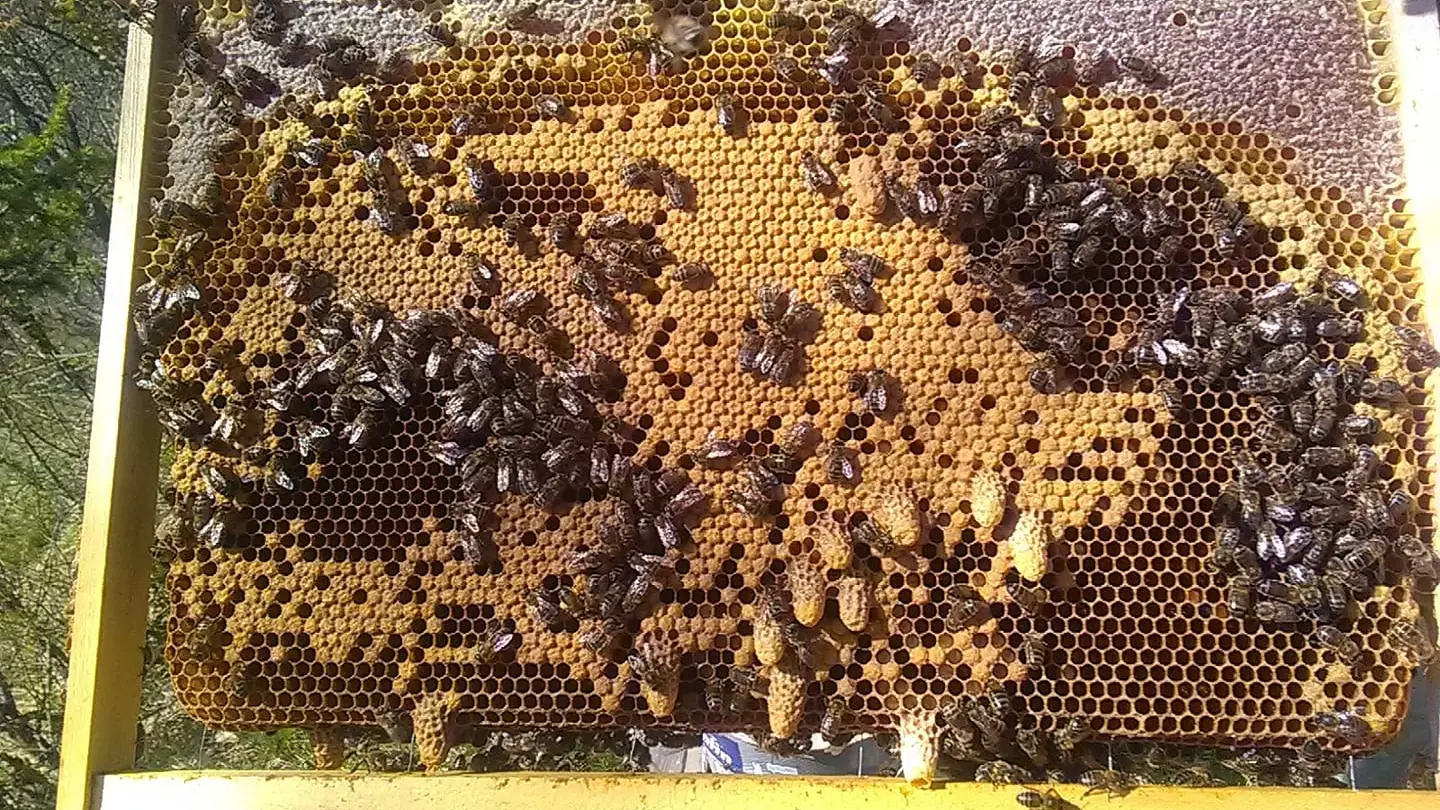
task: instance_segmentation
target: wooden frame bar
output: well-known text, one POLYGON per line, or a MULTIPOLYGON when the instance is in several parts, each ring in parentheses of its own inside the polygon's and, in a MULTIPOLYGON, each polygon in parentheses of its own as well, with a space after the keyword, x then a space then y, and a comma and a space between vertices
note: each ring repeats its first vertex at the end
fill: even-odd
MULTIPOLYGON (((1440 75, 1440 11, 1435 0, 1391 3, 1389 24, 1395 70, 1400 77, 1399 111, 1405 156, 1406 191, 1414 221, 1414 240, 1409 248, 1421 251, 1421 245, 1440 246, 1440 100, 1432 83, 1424 80, 1440 75)), ((1428 268, 1440 264, 1426 261, 1422 254, 1420 263, 1424 309, 1430 313, 1440 313, 1440 282, 1428 268)), ((1440 619, 1440 592, 1432 594, 1431 620, 1440 619)), ((1440 714, 1428 718, 1432 728, 1440 728, 1440 714)), ((1432 415, 1431 442, 1440 430, 1432 415)), ((1431 341, 1436 339, 1437 325, 1431 318, 1431 341)), ((1440 491, 1432 492, 1432 502, 1440 504, 1440 491)), ((1429 689, 1440 690, 1432 674, 1429 689)), ((1440 532, 1432 542, 1440 552, 1440 532)), ((1436 786, 1440 789, 1440 775, 1436 775, 1436 786)), ((1440 756, 1440 744, 1432 756, 1440 756)))
MULTIPOLYGON (((342 805, 357 810, 402 806, 531 810, 546 803, 601 808, 664 807, 685 808, 744 807, 754 810, 803 806, 842 810, 880 804, 889 807, 1014 809, 1016 789, 964 782, 916 790, 894 780, 676 775, 550 774, 443 775, 238 772, 219 771, 119 773, 134 767, 135 726, 138 719, 160 435, 148 398, 130 380, 138 361, 138 343, 130 326, 130 309, 144 227, 145 199, 159 161, 152 132, 156 112, 164 102, 161 77, 167 60, 154 44, 169 42, 167 5, 159 2, 152 34, 132 25, 129 37, 83 526, 80 541, 57 810, 146 810, 204 805, 208 810, 305 810, 342 805)), ((1422 84, 1440 73, 1440 33, 1434 1, 1391 3, 1390 27, 1400 85, 1407 183, 1416 236, 1412 246, 1440 243, 1440 94, 1422 84)), ((1196 810, 1263 805, 1269 810, 1404 810, 1434 807, 1433 794, 1403 791, 1353 791, 1281 788, 1140 788, 1122 797, 1086 796, 1083 786, 1054 786, 1073 806, 1139 810, 1196 810)), ((1440 313, 1440 282, 1424 288, 1425 309, 1440 313)))
MULTIPOLYGON (((137 26, 131 26, 127 53, 110 234, 82 530, 79 543, 57 806, 62 810, 90 808, 95 774, 133 768, 139 710, 158 470, 159 428, 148 396, 131 381, 138 364, 139 343, 131 326, 130 312, 147 204, 145 200, 157 157, 151 130, 160 96, 152 36, 137 26)), ((167 4, 157 3, 155 39, 166 42, 167 4)))
MULTIPOLYGON (((342 806, 350 810, 389 810, 394 807, 443 808, 450 810, 533 810, 544 807, 583 807, 587 810, 631 810, 638 807, 689 810, 785 810, 802 807, 829 810, 861 810, 877 807, 935 810, 1017 810, 1018 787, 966 782, 916 789, 900 781, 860 777, 754 777, 723 775, 514 774, 421 776, 318 773, 185 772, 110 776, 103 779, 103 810, 153 810, 157 808, 204 807, 208 810, 309 810, 342 806)), ((1113 798, 1099 792, 1087 797, 1083 786, 1054 786, 1072 807, 1112 810, 1228 810, 1258 807, 1274 810, 1433 810, 1434 794, 1411 791, 1359 791, 1289 788, 1141 788, 1113 798)))

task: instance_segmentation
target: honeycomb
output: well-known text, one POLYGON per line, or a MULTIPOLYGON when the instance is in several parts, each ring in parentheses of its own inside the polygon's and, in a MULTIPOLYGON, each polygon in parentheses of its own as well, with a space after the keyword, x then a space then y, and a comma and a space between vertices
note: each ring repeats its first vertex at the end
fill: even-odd
MULTIPOLYGON (((476 561, 464 541, 462 475, 431 453, 445 419, 446 381, 421 378, 362 450, 341 442, 292 471, 294 489, 220 485, 237 518, 223 543, 173 543, 167 656, 177 697, 197 720, 221 729, 386 725, 408 713, 432 761, 465 728, 528 726, 815 730, 832 698, 842 697, 855 730, 916 728, 934 750, 934 716, 952 698, 1007 687, 1032 726, 1051 731, 1081 717, 1102 737, 1248 745, 1343 745, 1310 722, 1320 712, 1364 709, 1371 747, 1396 733, 1405 712, 1412 659, 1390 641, 1390 628, 1418 617, 1413 580, 1396 566, 1339 623, 1361 650, 1353 671, 1312 640, 1306 625, 1276 628, 1229 611, 1224 578, 1206 568, 1216 534, 1210 515, 1260 414, 1232 380, 1209 388, 1181 381, 1185 417, 1173 415, 1157 378, 1121 390, 1103 379, 1159 300, 1178 284, 1258 291, 1286 281, 1315 285, 1324 269, 1351 274, 1369 295, 1364 338, 1335 354, 1415 385, 1406 407, 1373 411, 1383 424, 1382 475, 1402 483, 1418 504, 1402 529, 1431 541, 1430 381, 1385 338, 1395 324, 1424 329, 1410 215, 1400 197, 1375 221, 1337 188, 1302 184, 1296 150, 1266 133, 1097 85, 1067 85, 1045 151, 1134 194, 1168 194, 1184 222, 1180 257, 1167 268, 1147 245, 1117 242, 1085 278, 1042 281, 1049 296, 1078 314, 1089 342, 1057 394, 1031 387, 1032 357, 998 326, 1003 308, 971 272, 1019 243, 1047 251, 1042 225, 1020 210, 952 235, 886 213, 886 177, 947 188, 977 184, 977 165, 962 152, 984 111, 1004 102, 1013 77, 1004 60, 961 40, 933 76, 899 33, 866 40, 854 70, 885 89, 899 122, 887 128, 834 104, 838 94, 810 70, 796 83, 779 76, 779 56, 807 66, 826 55, 827 7, 803 5, 801 25, 771 28, 771 0, 719 0, 668 9, 702 19, 710 35, 682 68, 654 75, 626 43, 650 35, 650 12, 619 13, 576 38, 538 37, 417 3, 413 13, 457 38, 384 80, 351 83, 324 99, 286 95, 212 154, 215 214, 198 257, 159 229, 145 241, 152 279, 188 262, 200 301, 155 351, 159 369, 222 414, 240 407, 266 453, 228 455, 203 442, 177 441, 172 472, 176 500, 203 497, 207 466, 258 481, 263 456, 296 453, 307 435, 299 420, 255 403, 315 359, 323 336, 286 290, 287 279, 315 267, 333 279, 334 294, 402 317, 409 310, 463 311, 538 375, 559 373, 553 334, 568 338, 560 356, 602 352, 624 373, 623 390, 597 404, 620 454, 656 476, 682 471, 709 499, 642 601, 600 652, 582 642, 597 619, 543 621, 530 603, 578 584, 568 554, 597 546, 615 499, 583 489, 553 511, 514 495, 495 505, 494 560, 476 561), (660 271, 621 294, 629 328, 607 330, 572 283, 572 257, 545 243, 553 226, 621 213, 678 265, 702 262, 711 272, 699 285, 660 271), (786 385, 736 371, 742 343, 763 326, 755 293, 769 283, 818 308, 821 319, 786 385), (781 454, 802 422, 819 438, 769 506, 752 518, 726 502, 751 467, 697 462, 715 436, 743 460, 781 454), (1177 165, 1205 165, 1259 224, 1262 236, 1242 259, 1223 260, 1177 165), (848 247, 883 261, 878 312, 861 313, 834 303, 826 285, 848 247), (386 181, 340 144, 367 126, 392 154, 402 136, 429 147, 428 172, 395 158, 386 181), (1038 573, 1048 605, 1033 615, 1006 580, 1018 561, 995 489, 1027 525, 1023 568, 1038 573), (793 602, 813 630, 807 661, 786 653, 769 601, 793 602), (917 534, 888 553, 876 543, 844 547, 848 529, 881 514, 917 534), (626 165, 648 157, 690 184, 679 206, 658 188, 625 183, 626 165), (709 701, 706 687, 759 667, 771 701, 709 701), (496 184, 488 225, 444 210, 472 198, 466 166, 475 166, 496 184), (501 314, 502 303, 517 290, 538 290, 549 304, 543 331, 501 314), (873 410, 856 398, 851 374, 880 369, 892 383, 890 404, 873 410), (833 191, 812 192, 799 169, 809 152, 836 176, 833 191), (984 601, 974 622, 946 622, 957 587, 984 601), (860 468, 854 486, 834 483, 828 469, 839 452, 860 468), (316 137, 333 146, 317 167, 297 162, 297 148, 316 137), (385 181, 400 224, 390 234, 375 225, 385 181), (499 292, 474 284, 475 256, 499 267, 499 292), (489 121, 480 134, 457 135, 455 117, 478 109, 489 121), (1039 635, 1050 649, 1042 667, 1026 666, 1025 643, 1039 635), (678 692, 655 703, 670 665, 678 666, 678 692), (977 477, 988 495, 978 520, 969 499, 977 477), (656 644, 666 665, 626 654, 656 644), (913 512, 886 499, 912 495, 913 512), (737 120, 720 126, 728 98, 737 120)), ((203 84, 177 80, 171 109, 205 107, 203 84)), ((209 7, 206 25, 236 25, 243 5, 209 7)), ((326 424, 333 437, 353 426, 354 413, 326 424)), ((323 415, 330 394, 318 393, 305 406, 323 415)), ((1393 103, 1393 74, 1376 91, 1393 103)))

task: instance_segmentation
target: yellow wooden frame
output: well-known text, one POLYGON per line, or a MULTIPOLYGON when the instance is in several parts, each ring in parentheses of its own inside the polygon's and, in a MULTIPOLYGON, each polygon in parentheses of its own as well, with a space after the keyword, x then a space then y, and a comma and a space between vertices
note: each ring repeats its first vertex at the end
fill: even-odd
MULTIPOLYGON (((435 807, 533 810, 544 805, 606 808, 811 807, 1016 808, 1016 791, 967 782, 916 790, 895 779, 582 774, 420 775, 202 771, 132 773, 139 709, 160 435, 147 397, 130 380, 138 362, 138 345, 129 324, 145 204, 157 163, 152 128, 170 55, 156 52, 154 42, 169 42, 168 4, 158 3, 152 34, 132 26, 128 46, 83 527, 80 538, 57 810, 204 807, 208 810, 310 810, 340 805, 353 808, 435 807)), ((1440 75, 1440 31, 1434 6, 1406 17, 1408 2, 1395 2, 1390 8, 1391 43, 1398 74, 1408 193, 1415 220, 1416 243, 1440 244, 1440 93, 1421 91, 1427 77, 1440 75)), ((1338 810, 1430 810, 1436 799, 1424 792, 1251 788, 1140 788, 1123 797, 1085 796, 1083 786, 1055 786, 1069 800, 1080 806, 1167 810, 1265 806, 1268 810, 1308 810, 1316 806, 1338 810)), ((1440 282, 1425 286, 1425 308, 1440 313, 1440 282)))

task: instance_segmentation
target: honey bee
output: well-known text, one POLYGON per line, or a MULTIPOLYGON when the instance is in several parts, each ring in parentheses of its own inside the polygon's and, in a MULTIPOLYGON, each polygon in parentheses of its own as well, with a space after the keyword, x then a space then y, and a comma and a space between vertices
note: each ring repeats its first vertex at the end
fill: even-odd
POLYGON ((316 168, 324 165, 330 155, 330 142, 320 138, 311 138, 302 142, 293 143, 290 147, 288 154, 300 165, 309 168, 316 168))
POLYGON ((741 454, 741 443, 720 436, 717 431, 712 430, 708 437, 691 456, 704 467, 723 468, 738 459, 741 454))
POLYGON ((462 138, 467 138, 487 133, 493 130, 493 122, 491 114, 484 108, 478 105, 470 105, 455 111, 452 117, 450 129, 455 136, 462 138))
POLYGON ((984 133, 994 134, 1019 126, 1020 118, 1012 105, 1004 104, 985 109, 976 119, 975 124, 977 129, 984 133))
POLYGON ((1083 718, 1070 717, 1055 730, 1052 738, 1055 746, 1064 759, 1069 759, 1077 747, 1091 737, 1093 730, 1089 722, 1083 718))
POLYGON ((1346 318, 1324 318, 1315 324, 1315 332, 1319 337, 1333 340, 1354 341, 1363 336, 1364 331, 1363 322, 1358 318, 1354 317, 1346 318))
POLYGON ((1256 585, 1254 578, 1244 573, 1231 577, 1228 584, 1227 595, 1227 604, 1231 613, 1238 616, 1248 615, 1252 611, 1254 592, 1256 585))
POLYGON ((843 746, 849 739, 851 735, 842 731, 842 727, 850 721, 850 713, 847 700, 839 696, 834 696, 826 703, 826 709, 819 726, 819 732, 829 745, 833 747, 843 746))
POLYGON ((1381 427, 1380 420, 1372 416, 1352 414, 1340 419, 1337 426, 1343 436, 1353 439, 1362 439, 1368 436, 1372 436, 1380 431, 1381 427))
MULTIPOLYGON (((1023 635, 1020 650, 1020 657, 1023 663, 1032 671, 1037 671, 1044 668, 1048 663, 1050 651, 1043 635, 1034 631, 1023 635)), ((1037 759, 1037 764, 1041 764, 1037 759)))
POLYGON ((522 324, 532 316, 541 315, 549 308, 549 302, 541 291, 530 289, 519 289, 509 293, 502 298, 499 304, 499 312, 509 320, 518 324, 522 324))
POLYGON ((879 306, 879 299, 874 289, 849 270, 827 277, 826 290, 831 299, 837 303, 861 313, 875 313, 879 306))
POLYGON ((778 451, 793 459, 800 459, 806 457, 813 451, 818 435, 811 420, 807 418, 793 422, 777 435, 776 440, 778 451))
POLYGON ((1113 769, 1094 769, 1083 773, 1079 777, 1080 783, 1088 788, 1084 795, 1088 796, 1093 793, 1102 792, 1110 796, 1123 796, 1132 790, 1137 784, 1136 777, 1113 769))
POLYGON ((1038 357, 1028 373, 1028 380, 1031 386, 1036 392, 1047 395, 1053 395, 1061 393, 1069 383, 1064 370, 1053 356, 1048 354, 1038 357))
POLYGON ((810 77, 798 60, 788 56, 778 55, 772 58, 772 65, 776 74, 781 80, 793 85, 803 85, 810 77))
POLYGON ((1256 601, 1253 607, 1254 615, 1262 622, 1269 624, 1287 625, 1298 623, 1301 619, 1295 606, 1284 602, 1268 600, 1256 601))
POLYGON ((1038 124, 1050 131, 1060 122, 1060 115, 1064 110, 1060 103, 1060 95, 1056 94, 1056 89, 1049 85, 1037 85, 1030 95, 1030 110, 1038 124))
POLYGON ((507 246, 527 251, 535 242, 534 233, 519 214, 506 217, 501 227, 502 237, 502 242, 507 246))
POLYGON ((1440 353, 1423 333, 1409 326, 1399 325, 1394 327, 1395 344, 1406 353, 1407 359, 1426 368, 1440 367, 1440 353))
POLYGON ((706 710, 713 713, 719 713, 732 710, 734 704, 732 700, 730 682, 726 679, 711 679, 706 681, 703 690, 704 702, 706 710))
POLYGON ((215 221, 215 215, 213 211, 179 200, 165 199, 155 206, 151 222, 152 229, 156 236, 163 238, 170 236, 174 230, 190 232, 207 230, 215 221))
POLYGON ((1261 447, 1275 452, 1290 453, 1300 449, 1302 442, 1301 438, 1285 427, 1273 422, 1267 422, 1255 427, 1255 436, 1261 447))
POLYGON ((1016 743, 1035 766, 1042 768, 1051 767, 1054 763, 1053 753, 1043 731, 1036 728, 1021 727, 1014 730, 1016 743))
POLYGON ((1031 790, 1023 791, 1016 795, 1016 801, 1020 806, 1034 810, 1062 810, 1068 805, 1065 801, 1052 787, 1042 792, 1031 790))
POLYGON ((1353 665, 1358 661, 1360 654, 1359 646, 1346 634, 1338 628, 1332 625, 1319 625, 1311 635, 1311 640, 1318 646, 1334 653, 1340 662, 1349 665, 1353 665))
POLYGON ((366 72, 374 71, 376 67, 375 56, 371 50, 350 37, 341 35, 327 38, 320 43, 319 67, 328 76, 334 79, 351 80, 366 72))
POLYGON ((236 89, 241 95, 247 98, 263 102, 268 99, 281 94, 282 90, 276 81, 252 66, 248 65, 240 65, 233 73, 233 82, 236 89))
POLYGON ((944 626, 947 632, 958 632, 988 611, 989 605, 967 584, 957 583, 948 590, 946 596, 947 613, 944 626))
POLYGON ((474 219, 484 214, 484 209, 480 204, 470 201, 452 200, 444 203, 441 210, 445 215, 465 219, 474 219))
POLYGON ((1364 709, 1350 709, 1319 712, 1311 717, 1310 721, 1313 726, 1348 744, 1356 746, 1364 746, 1371 735, 1369 724, 1363 719, 1364 709))
POLYGON ((1157 384, 1157 388, 1168 411, 1176 418, 1182 418, 1187 412, 1184 395, 1173 380, 1162 378, 1157 384))
POLYGON ((920 217, 928 219, 938 214, 941 204, 939 192, 929 180, 923 178, 916 183, 914 190, 915 203, 920 217))
POLYGON ((198 517, 204 517, 201 527, 197 533, 197 540, 207 547, 214 549, 234 548, 242 539, 241 530, 244 524, 238 513, 229 508, 216 506, 209 508, 208 514, 202 510, 198 517))
POLYGON ((536 100, 536 112, 542 119, 557 120, 568 120, 571 116, 571 112, 568 106, 559 97, 552 95, 541 95, 536 100))
POLYGON ((422 142, 408 136, 401 136, 395 140, 395 150, 404 165, 417 175, 428 175, 433 169, 431 149, 422 142))
POLYGON ((942 193, 939 217, 939 225, 943 230, 952 231, 975 223, 981 216, 983 190, 978 187, 972 187, 963 192, 947 186, 942 193))
POLYGON ((295 203, 295 188, 290 173, 282 168, 273 174, 266 186, 266 199, 271 206, 282 209, 293 207, 295 203))
POLYGON ((1162 262, 1169 263, 1175 260, 1183 246, 1183 237, 1178 234, 1170 234, 1161 238, 1156 247, 1156 255, 1160 258, 1162 262))
POLYGON ((924 86, 929 86, 940 79, 943 73, 943 67, 930 53, 921 53, 914 60, 911 70, 917 84, 924 86))
POLYGON ((865 372, 856 371, 852 373, 849 380, 849 389, 860 401, 865 410, 878 416, 882 416, 888 413, 893 403, 891 395, 891 378, 883 369, 873 369, 865 372))
POLYGON ((521 639, 512 622, 505 620, 487 624, 479 639, 474 655, 477 664, 493 664, 503 660, 505 656, 519 648, 521 639))
POLYGON ((483 161, 475 155, 467 155, 464 162, 464 170, 468 187, 475 201, 483 205, 489 203, 496 195, 500 189, 496 178, 491 170, 487 169, 483 161))
POLYGON ((745 330, 740 343, 737 355, 737 363, 739 370, 743 373, 759 373, 758 357, 765 344, 765 335, 756 329, 750 328, 745 330))
POLYGON ((839 252, 839 258, 843 266, 866 284, 870 284, 887 273, 887 269, 883 261, 877 256, 848 247, 842 247, 839 252))
POLYGON ((1360 386, 1359 393, 1360 398, 1366 402, 1374 404, 1400 404, 1406 401, 1406 393, 1403 385, 1397 380, 1390 378, 1372 378, 1363 380, 1360 386))
POLYGON ((778 330, 764 336, 760 349, 755 358, 755 371, 777 385, 786 385, 792 380, 800 365, 801 346, 778 330))
POLYGON ((798 14, 782 10, 776 10, 768 14, 766 18, 766 24, 773 31, 785 30, 796 31, 803 31, 809 26, 806 18, 798 14))
POLYGON ((1135 55, 1128 55, 1118 58, 1116 65, 1124 73, 1134 78, 1142 84, 1149 85, 1156 83, 1161 77, 1158 68, 1148 61, 1135 55))
POLYGON ((1011 76, 1007 96, 1010 102, 1018 106, 1023 106, 1028 103, 1035 87, 1035 80, 1032 74, 1023 70, 1015 73, 1011 76))
POLYGON ((1387 636, 1389 643, 1409 658, 1411 667, 1423 667, 1436 657, 1436 650, 1434 642, 1414 623, 1406 620, 1395 620, 1387 636))
POLYGON ((737 102, 729 93, 723 93, 715 98, 716 123, 724 133, 731 136, 740 135, 740 125, 737 102))
POLYGON ((1034 781, 1031 772, 1026 769, 1003 760, 995 760, 982 763, 976 768, 974 778, 976 782, 986 782, 994 785, 1021 784, 1034 781))
POLYGON ((547 236, 547 242, 556 250, 574 255, 578 252, 576 248, 576 238, 577 234, 575 220, 573 214, 557 214, 552 217, 546 232, 547 236))
POLYGON ((897 174, 886 174, 883 181, 885 190, 890 202, 894 205, 901 215, 912 220, 918 221, 922 218, 918 198, 914 190, 905 184, 897 174))
POLYGON ((676 210, 685 210, 690 207, 693 190, 693 185, 686 179, 672 169, 663 169, 659 175, 662 189, 670 208, 676 210))
POLYGON ((832 483, 847 486, 854 486, 859 482, 860 470, 858 460, 853 452, 845 446, 843 442, 837 441, 831 444, 826 456, 825 467, 827 479, 832 483))
POLYGON ((1406 534, 1398 538, 1395 543, 1395 548, 1398 553, 1405 561, 1408 573, 1416 579, 1429 580, 1435 580, 1440 569, 1433 551, 1415 536, 1406 534))
POLYGON ((768 494, 757 487, 752 480, 742 481, 741 485, 728 489, 725 494, 725 499, 739 512, 753 518, 762 517, 770 508, 771 500, 768 494))
POLYGON ((538 13, 539 3, 523 3, 503 16, 502 23, 504 28, 514 31, 523 31, 533 27, 539 22, 538 13))
POLYGON ((229 699, 246 702, 259 694, 264 685, 262 680, 247 672, 245 667, 238 663, 230 664, 230 669, 222 681, 224 692, 229 699))
POLYGON ((659 173, 664 169, 659 162, 652 158, 643 157, 629 161, 622 167, 621 176, 622 183, 628 188, 658 188, 659 173))
POLYGON ((624 622, 613 617, 605 617, 592 627, 588 628, 579 634, 578 641, 586 649, 598 655, 604 656, 615 644, 618 639, 626 631, 624 622))
MULTIPOLYGON (((853 59, 849 53, 837 53, 812 59, 810 65, 828 85, 837 89, 847 84, 850 78, 853 59)), ((830 120, 837 122, 847 119, 857 108, 855 99, 849 96, 836 96, 827 107, 830 114, 830 120)))
POLYGON ((425 30, 427 35, 437 43, 447 48, 451 48, 456 46, 458 42, 457 38, 453 30, 449 26, 439 23, 428 25, 425 30))
POLYGON ((672 281, 688 289, 698 289, 707 286, 713 282, 714 277, 709 265, 702 262, 689 262, 674 266, 669 274, 672 281))
POLYGON ((833 172, 821 162, 817 155, 813 151, 807 150, 801 154, 801 178, 807 189, 812 192, 819 193, 828 193, 836 187, 837 179, 833 172))
POLYGON ((1072 264, 1075 268, 1084 269, 1094 266, 1100 255, 1103 244, 1100 236, 1091 236, 1081 240, 1072 253, 1072 264))

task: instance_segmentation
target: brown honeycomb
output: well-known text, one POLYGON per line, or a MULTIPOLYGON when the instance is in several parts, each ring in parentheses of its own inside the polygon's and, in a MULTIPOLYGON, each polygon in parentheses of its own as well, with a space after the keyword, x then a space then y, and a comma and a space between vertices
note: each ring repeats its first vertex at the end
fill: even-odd
MULTIPOLYGON (((458 476, 423 452, 442 418, 431 391, 423 391, 374 449, 341 451, 307 468, 301 489, 244 507, 243 543, 229 549, 179 547, 170 571, 169 659, 177 696, 205 724, 232 729, 375 724, 398 711, 462 726, 645 726, 766 729, 766 712, 707 710, 700 685, 754 664, 765 635, 756 593, 795 575, 827 577, 829 602, 811 671, 768 651, 772 720, 779 729, 814 728, 830 696, 847 695, 858 726, 932 730, 939 699, 1007 682, 1044 729, 1083 716, 1104 736, 1291 746, 1318 735, 1306 718, 1366 702, 1377 742, 1396 730, 1405 710, 1410 667, 1386 639, 1392 623, 1418 614, 1409 582, 1395 573, 1346 623, 1366 665, 1353 674, 1299 632, 1278 631, 1228 615, 1221 583, 1203 568, 1213 538, 1207 515, 1229 474, 1222 459, 1258 418, 1232 391, 1186 391, 1192 416, 1175 421, 1148 380, 1133 392, 1106 391, 1100 376, 1166 280, 1139 249, 1112 250, 1105 280, 1054 283, 1048 292, 1082 314, 1094 347, 1068 391, 1041 396, 1026 383, 1030 360, 995 324, 996 306, 966 274, 972 258, 994 255, 1003 239, 1036 239, 1034 224, 1015 217, 950 242, 935 231, 877 217, 884 171, 955 186, 976 181, 955 147, 982 108, 1001 101, 1008 77, 965 43, 934 86, 917 85, 908 43, 892 38, 866 47, 859 70, 885 84, 906 114, 903 132, 832 119, 824 84, 777 79, 775 54, 806 60, 824 54, 818 10, 805 31, 770 32, 767 0, 724 0, 686 7, 712 24, 712 41, 682 72, 654 77, 619 45, 648 21, 625 15, 575 41, 545 42, 492 30, 415 67, 411 80, 342 89, 339 97, 242 123, 240 144, 216 156, 223 216, 201 269, 202 305, 163 349, 163 363, 179 378, 199 381, 214 408, 245 392, 207 367, 211 347, 232 344, 255 383, 286 372, 305 351, 303 317, 279 290, 281 276, 307 261, 333 274, 338 288, 399 311, 447 307, 470 290, 466 252, 494 258, 508 287, 543 290, 555 323, 577 345, 617 359, 628 384, 609 412, 635 427, 627 451, 650 468, 681 467, 711 495, 712 512, 692 533, 674 570, 625 623, 624 636, 672 638, 682 662, 674 714, 657 720, 623 659, 582 648, 573 632, 548 632, 526 611, 525 597, 566 577, 560 558, 597 529, 604 504, 584 501, 557 515, 513 499, 500 508, 499 566, 477 573, 455 545, 458 476), (633 329, 616 335, 591 320, 555 250, 528 259, 494 228, 466 227, 440 210, 466 194, 462 165, 475 155, 504 180, 498 213, 544 232, 558 216, 624 212, 682 260, 709 264, 714 284, 694 291, 658 277, 651 292, 627 296, 633 329), (290 145, 315 130, 338 143, 365 102, 375 110, 383 143, 402 133, 430 145, 437 169, 427 177, 399 169, 410 227, 395 237, 375 229, 360 162, 347 151, 297 175, 293 209, 271 207, 264 192, 290 145), (697 466, 690 456, 714 430, 762 456, 801 418, 859 453, 864 486, 832 485, 818 456, 800 468, 778 515, 758 521, 725 509, 719 496, 741 472, 697 466), (1007 593, 1005 540, 969 520, 971 479, 990 469, 1052 529, 1045 617, 1028 617, 1007 593), (736 373, 735 358, 759 283, 782 283, 825 312, 797 385, 780 387, 736 373), (812 553, 808 527, 848 521, 878 489, 913 491, 925 533, 900 555, 812 553), (867 316, 826 303, 825 279, 843 246, 877 254, 894 272, 880 283, 885 308, 867 316), (650 190, 625 187, 620 170, 633 157, 653 157, 695 183, 693 208, 673 211, 650 190), (905 394, 885 417, 860 411, 846 386, 855 368, 885 368, 905 394), (945 630, 945 594, 962 582, 991 602, 990 611, 956 633, 945 630), (811 194, 797 172, 804 151, 816 152, 841 178, 837 195, 811 194), (475 103, 506 122, 497 133, 460 138, 449 130, 455 111, 475 103), (522 639, 510 660, 477 664, 476 647, 509 621, 522 639), (745 133, 730 137, 715 125, 715 99, 727 92, 745 109, 745 133), (1045 669, 1028 670, 1018 650, 1029 633, 1042 633, 1053 652, 1045 669), (544 121, 534 110, 542 95, 563 99, 574 119, 544 121)), ((1070 89, 1053 151, 1137 191, 1172 191, 1188 223, 1186 277, 1251 289, 1343 268, 1370 292, 1369 335, 1403 323, 1423 328, 1409 213, 1398 198, 1384 222, 1367 221, 1337 189, 1301 186, 1292 173, 1295 151, 1267 135, 1138 97, 1070 89), (1170 169, 1184 159, 1213 169, 1268 233, 1250 262, 1222 263, 1170 169)), ((1425 386, 1406 409, 1378 413, 1393 441, 1383 461, 1418 501, 1414 527, 1429 542, 1432 526, 1429 383, 1382 339, 1353 345, 1349 358, 1425 386)), ((535 335, 497 316, 487 296, 469 296, 507 351, 546 356, 535 335)), ((172 473, 180 494, 202 490, 197 471, 215 454, 181 446, 172 473)), ((416 722, 427 765, 442 760, 450 732, 416 722)), ((150 238, 147 257, 156 275, 172 261, 173 239, 150 238)), ((293 448, 293 425, 270 417, 264 427, 272 447, 293 448)), ((213 20, 242 13, 236 0, 209 10, 213 20)))

